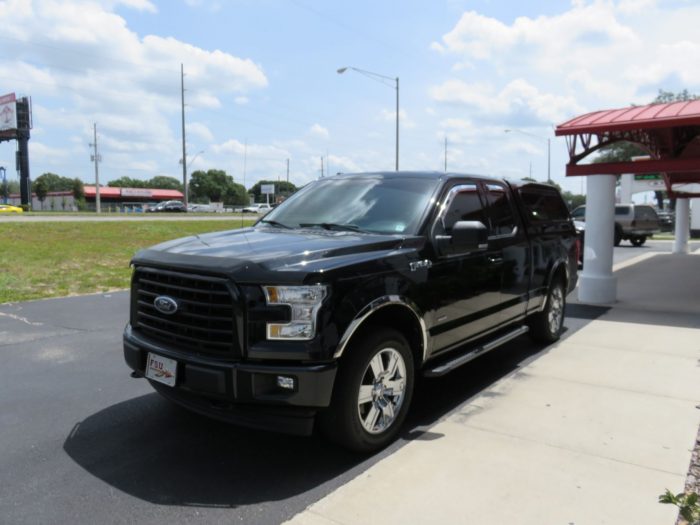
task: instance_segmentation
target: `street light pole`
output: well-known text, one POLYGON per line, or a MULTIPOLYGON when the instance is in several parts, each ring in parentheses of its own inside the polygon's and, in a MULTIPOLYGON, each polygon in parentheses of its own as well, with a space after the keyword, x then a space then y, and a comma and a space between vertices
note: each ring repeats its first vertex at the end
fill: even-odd
MULTIPOLYGON (((547 180, 548 184, 552 184, 551 175, 551 138, 547 137, 547 180)), ((518 129, 505 129, 504 131, 505 133, 516 132, 542 140, 544 140, 544 137, 537 135, 518 129)))
POLYGON ((354 67, 350 66, 337 69, 337 74, 344 74, 348 69, 353 70, 365 76, 395 89, 396 93, 396 121, 395 144, 395 170, 399 172, 399 92, 399 77, 391 77, 354 67), (387 80, 392 81, 394 85, 390 85, 385 82, 387 80))

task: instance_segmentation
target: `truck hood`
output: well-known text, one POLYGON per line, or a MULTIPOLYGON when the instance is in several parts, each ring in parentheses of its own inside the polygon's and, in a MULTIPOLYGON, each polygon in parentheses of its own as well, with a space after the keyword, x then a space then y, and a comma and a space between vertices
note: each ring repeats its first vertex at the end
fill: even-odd
POLYGON ((422 237, 399 235, 385 235, 315 229, 286 230, 273 227, 254 227, 199 235, 166 242, 137 253, 132 262, 137 265, 175 266, 194 270, 229 274, 237 280, 254 282, 262 278, 269 278, 272 272, 277 280, 289 280, 297 281, 303 276, 313 273, 322 273, 376 259, 396 256, 406 251, 413 251, 422 247, 425 241, 422 237))

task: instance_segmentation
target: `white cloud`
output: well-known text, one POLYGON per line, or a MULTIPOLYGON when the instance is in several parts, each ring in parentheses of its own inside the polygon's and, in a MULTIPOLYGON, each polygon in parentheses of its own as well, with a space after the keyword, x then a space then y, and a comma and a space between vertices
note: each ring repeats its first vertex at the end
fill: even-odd
POLYGON ((324 139, 329 139, 329 131, 324 127, 317 123, 315 123, 309 130, 309 135, 319 138, 324 139))
POLYGON ((189 122, 186 127, 188 135, 197 137, 203 141, 208 142, 214 141, 214 135, 210 130, 204 123, 198 122, 189 122))
MULTIPOLYGON (((399 115, 400 127, 410 129, 416 127, 416 123, 409 116, 405 109, 399 109, 399 115)), ((396 110, 392 111, 384 109, 381 112, 381 116, 382 120, 387 121, 395 122, 396 118, 396 110)))
POLYGON ((558 14, 517 18, 509 23, 472 11, 465 12, 453 28, 430 46, 442 55, 455 58, 451 76, 432 88, 431 94, 436 101, 462 104, 482 115, 490 114, 506 120, 519 119, 527 125, 545 121, 556 123, 586 111, 651 102, 659 88, 675 90, 686 87, 693 91, 700 87, 700 70, 688 67, 688 58, 700 53, 700 35, 695 27, 700 15, 700 6, 693 2, 671 4, 654 0, 581 0, 573 2, 568 9, 558 14))
POLYGON ((432 88, 431 93, 433 99, 439 102, 463 105, 469 107, 471 112, 492 118, 502 118, 512 115, 519 114, 543 123, 554 123, 582 110, 573 96, 560 96, 549 93, 542 93, 534 86, 523 79, 515 79, 509 83, 499 92, 495 92, 494 87, 488 84, 469 84, 460 80, 450 80, 432 88))
MULTIPOLYGON (((244 97, 267 86, 268 80, 260 65, 248 58, 242 58, 220 50, 208 50, 174 38, 148 34, 140 37, 115 10, 125 8, 155 13, 155 5, 147 0, 107 0, 100 2, 88 0, 34 0, 11 0, 0 4, 0 25, 4 26, 3 57, 14 57, 0 62, 0 78, 19 94, 29 94, 34 98, 35 124, 42 130, 51 125, 54 137, 70 129, 82 130, 86 142, 91 141, 92 123, 97 122, 104 155, 130 152, 135 165, 149 168, 155 164, 147 158, 157 154, 168 167, 170 159, 179 158, 179 130, 175 125, 180 109, 180 64, 184 63, 188 121, 199 109, 220 108, 226 95, 244 97)), ((210 142, 214 135, 203 122, 187 122, 192 137, 210 142)))

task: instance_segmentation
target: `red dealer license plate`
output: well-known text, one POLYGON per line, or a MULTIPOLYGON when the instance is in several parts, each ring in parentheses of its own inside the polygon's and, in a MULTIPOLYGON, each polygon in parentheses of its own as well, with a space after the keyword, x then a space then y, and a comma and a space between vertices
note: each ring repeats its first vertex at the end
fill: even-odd
POLYGON ((147 378, 160 382, 169 386, 174 386, 176 382, 177 365, 177 361, 172 359, 166 358, 149 352, 148 356, 145 374, 147 378))

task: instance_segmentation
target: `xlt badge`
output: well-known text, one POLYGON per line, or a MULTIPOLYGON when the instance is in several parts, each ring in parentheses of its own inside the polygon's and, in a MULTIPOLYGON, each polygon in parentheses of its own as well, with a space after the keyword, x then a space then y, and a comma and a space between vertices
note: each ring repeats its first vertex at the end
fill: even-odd
POLYGON ((154 306, 156 310, 163 314, 167 315, 171 315, 177 312, 178 308, 177 302, 172 298, 168 296, 157 296, 154 301, 154 306))

